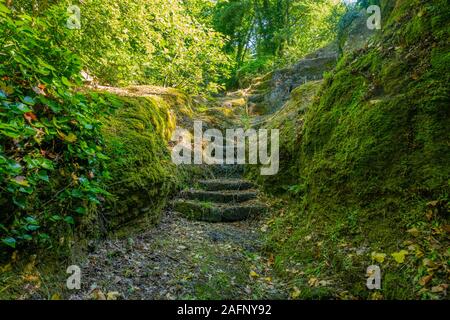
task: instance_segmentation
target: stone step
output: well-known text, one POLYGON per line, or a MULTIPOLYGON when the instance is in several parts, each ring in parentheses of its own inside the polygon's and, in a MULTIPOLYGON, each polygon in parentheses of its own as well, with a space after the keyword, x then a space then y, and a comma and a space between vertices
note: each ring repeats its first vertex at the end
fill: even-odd
POLYGON ((210 191, 233 190, 245 190, 254 189, 255 185, 251 182, 246 180, 238 179, 215 179, 211 180, 202 180, 198 181, 201 188, 210 191))
POLYGON ((256 190, 228 190, 216 191, 194 190, 186 190, 180 193, 181 198, 193 200, 206 201, 216 202, 223 203, 232 203, 230 202, 238 203, 256 199, 258 194, 256 190))
POLYGON ((174 211, 181 213, 187 218, 193 220, 209 222, 231 222, 242 221, 259 214, 263 214, 267 209, 265 205, 257 201, 250 201, 238 204, 215 204, 207 202, 202 202, 193 200, 177 199, 172 202, 172 204, 174 211))
POLYGON ((244 174, 245 166, 243 165, 228 165, 224 164, 226 165, 210 165, 209 168, 216 178, 239 178, 244 174))

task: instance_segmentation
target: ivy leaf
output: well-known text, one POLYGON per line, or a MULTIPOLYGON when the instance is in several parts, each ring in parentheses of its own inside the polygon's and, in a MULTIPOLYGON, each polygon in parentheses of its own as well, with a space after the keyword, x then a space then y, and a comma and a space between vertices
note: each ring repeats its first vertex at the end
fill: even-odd
POLYGON ((64 76, 63 75, 61 79, 63 84, 69 87, 72 85, 68 79, 64 76))
POLYGON ((40 227, 39 225, 29 225, 25 227, 27 228, 26 229, 29 231, 35 231, 41 228, 40 227))
POLYGON ((12 248, 15 248, 16 246, 16 239, 11 237, 7 237, 2 239, 2 243, 3 243, 8 246, 12 248))
POLYGON ((19 208, 24 209, 25 209, 27 204, 26 202, 26 198, 24 197, 15 197, 17 196, 13 197, 13 203, 19 207, 19 208))
POLYGON ((74 225, 75 223, 75 222, 72 216, 66 216, 64 219, 65 222, 69 224, 74 225))
POLYGON ((50 220, 54 222, 62 220, 62 217, 59 215, 54 215, 50 217, 50 220))
POLYGON ((66 136, 65 136, 64 140, 70 143, 73 143, 77 141, 77 136, 75 134, 71 133, 70 133, 66 136))
POLYGON ((21 239, 28 241, 31 241, 32 240, 32 236, 28 234, 25 234, 21 236, 21 239))
POLYGON ((38 235, 40 240, 45 241, 51 238, 50 237, 47 233, 41 233, 38 235))
POLYGON ((49 178, 47 172, 45 171, 39 171, 37 175, 38 178, 43 181, 48 182, 49 182, 49 178))
POLYGON ((28 105, 32 105, 31 106, 35 104, 35 102, 33 98, 29 96, 25 96, 23 99, 23 102, 28 105))
POLYGON ((31 112, 32 110, 26 105, 22 103, 19 103, 16 105, 16 109, 21 112, 24 113, 31 112))
POLYGON ((86 208, 82 207, 78 207, 75 211, 76 212, 79 214, 83 215, 86 214, 86 208))
POLYGON ((29 216, 28 218, 27 216, 25 220, 30 224, 34 225, 38 225, 38 221, 33 217, 29 216))

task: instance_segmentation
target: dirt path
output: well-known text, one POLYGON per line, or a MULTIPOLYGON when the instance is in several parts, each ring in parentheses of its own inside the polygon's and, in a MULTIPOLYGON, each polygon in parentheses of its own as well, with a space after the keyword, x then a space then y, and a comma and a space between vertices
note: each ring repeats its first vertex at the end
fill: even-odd
POLYGON ((283 284, 274 279, 270 266, 271 262, 261 256, 262 239, 259 222, 255 220, 231 223, 209 223, 186 220, 176 212, 166 212, 159 226, 141 235, 124 240, 109 240, 104 242, 94 253, 90 254, 82 267, 82 289, 70 299, 99 299, 116 297, 126 299, 276 299, 287 298, 283 284))

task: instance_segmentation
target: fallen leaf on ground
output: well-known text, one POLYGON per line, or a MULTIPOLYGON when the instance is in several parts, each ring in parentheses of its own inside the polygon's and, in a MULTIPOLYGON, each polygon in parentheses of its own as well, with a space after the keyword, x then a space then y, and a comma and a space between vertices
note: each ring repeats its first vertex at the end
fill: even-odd
POLYGON ((395 252, 391 254, 395 261, 400 264, 403 263, 404 263, 406 255, 408 255, 408 251, 404 250, 402 250, 398 252, 395 252))
POLYGON ((103 292, 99 289, 96 289, 92 291, 91 295, 92 299, 97 300, 106 300, 106 297, 103 292))
POLYGON ((61 300, 61 296, 57 293, 56 293, 52 295, 50 299, 51 300, 61 300))
POLYGON ((443 292, 447 290, 448 286, 447 284, 443 284, 436 286, 432 287, 431 292, 435 293, 439 293, 443 292))
POLYGON ((330 280, 321 280, 320 282, 319 280, 319 285, 322 286, 328 286, 332 284, 332 281, 330 280))
POLYGON ((422 286, 426 286, 431 280, 433 276, 432 275, 428 275, 423 277, 419 280, 419 284, 422 286))
POLYGON ((39 282, 39 277, 35 275, 31 274, 26 274, 28 275, 23 275, 22 278, 24 281, 29 282, 39 282))
POLYGON ((385 259, 386 255, 387 254, 382 253, 372 252, 371 255, 372 259, 379 263, 383 263, 385 259))
POLYGON ((430 268, 435 268, 437 267, 436 263, 435 263, 431 260, 427 258, 426 258, 422 260, 423 265, 430 268))
POLYGON ((121 294, 119 292, 115 291, 113 292, 108 292, 106 296, 106 299, 109 300, 118 300, 121 296, 121 294))
POLYGON ((412 228, 408 230, 407 231, 407 232, 415 237, 418 237, 420 235, 420 231, 416 228, 412 228))
POLYGON ((301 291, 296 287, 294 287, 293 290, 290 295, 292 299, 298 299, 301 293, 301 291))
POLYGON ((308 285, 311 287, 315 287, 319 286, 319 280, 317 278, 313 277, 308 280, 308 285))

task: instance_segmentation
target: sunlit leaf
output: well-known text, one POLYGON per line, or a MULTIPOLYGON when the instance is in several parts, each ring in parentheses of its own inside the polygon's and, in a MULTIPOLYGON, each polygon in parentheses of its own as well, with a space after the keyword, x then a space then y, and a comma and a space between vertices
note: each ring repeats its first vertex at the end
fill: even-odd
POLYGON ((400 250, 402 251, 396 252, 391 254, 395 261, 400 264, 403 263, 404 263, 406 255, 408 255, 409 252, 405 250, 400 250))

